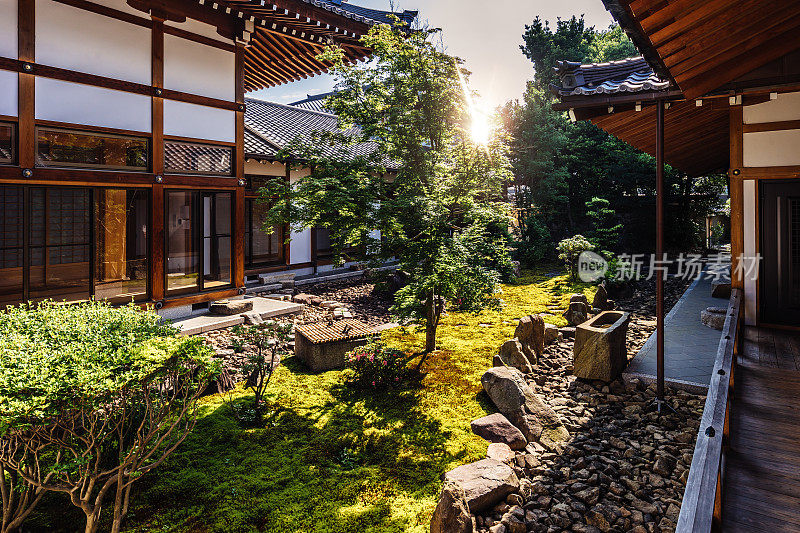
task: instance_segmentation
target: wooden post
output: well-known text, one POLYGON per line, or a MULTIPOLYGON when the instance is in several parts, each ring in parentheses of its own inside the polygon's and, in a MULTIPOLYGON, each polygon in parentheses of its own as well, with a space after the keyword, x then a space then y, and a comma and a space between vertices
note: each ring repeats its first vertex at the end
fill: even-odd
MULTIPOLYGON (((151 295, 152 300, 157 301, 163 300, 165 296, 165 251, 166 241, 164 231, 164 186, 160 183, 154 183, 152 187, 151 203, 150 262, 150 273, 151 295)), ((164 102, 161 96, 152 95, 152 169, 154 176, 164 176, 164 147, 163 120, 164 102)), ((153 17, 152 36, 152 85, 156 88, 163 88, 164 60, 164 24, 163 19, 153 17)))
MULTIPOLYGON (((23 169, 31 169, 35 168, 36 148, 35 125, 35 74, 31 73, 22 72, 18 73, 18 156, 19 166, 23 169)), ((18 57, 20 61, 33 65, 35 61, 35 0, 19 0, 18 7, 18 57)))
MULTIPOLYGON (((660 262, 663 258, 664 248, 664 156, 664 101, 658 99, 656 111, 656 223, 656 260, 660 262)), ((664 352, 665 348, 664 335, 664 273, 659 270, 656 274, 656 311, 657 325, 656 332, 657 354, 657 398, 659 402, 659 411, 665 395, 664 374, 664 352)))
MULTIPOLYGON (((233 238, 233 283, 235 287, 241 288, 245 287, 244 276, 244 255, 245 207, 244 164, 244 108, 236 110, 236 131, 235 135, 236 145, 234 162, 237 181, 237 187, 235 191, 233 226, 234 231, 233 238)), ((244 56, 245 51, 243 44, 237 43, 235 52, 236 102, 244 107, 244 56)))
POLYGON ((730 164, 729 179, 730 213, 731 255, 731 287, 744 289, 744 282, 743 277, 734 275, 740 257, 744 250, 743 201, 743 184, 741 174, 741 170, 743 166, 743 106, 731 106, 730 117, 730 164))

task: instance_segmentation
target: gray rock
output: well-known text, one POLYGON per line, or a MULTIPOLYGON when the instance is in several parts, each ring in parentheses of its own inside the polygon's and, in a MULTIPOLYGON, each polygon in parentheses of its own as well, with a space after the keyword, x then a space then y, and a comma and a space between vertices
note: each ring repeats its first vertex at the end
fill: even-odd
POLYGON ((560 333, 558 327, 552 324, 545 324, 544 335, 544 344, 548 345, 553 343, 559 341, 560 333))
POLYGON ((490 369, 482 376, 481 381, 484 389, 500 412, 506 416, 523 434, 530 441, 538 441, 547 449, 558 450, 569 437, 569 433, 556 413, 532 390, 518 370, 506 367, 495 367, 490 369))
POLYGON ((465 491, 461 485, 455 482, 445 482, 440 495, 438 503, 431 518, 430 529, 430 533, 473 533, 475 528, 473 522, 469 509, 465 491))
POLYGON ((521 317, 515 331, 515 337, 519 340, 522 345, 524 354, 532 364, 536 364, 539 357, 543 355, 545 340, 545 324, 543 319, 539 314, 521 317))
POLYGON ((527 441, 521 431, 515 426, 501 413, 495 413, 472 421, 471 428, 474 433, 490 442, 507 444, 511 449, 518 450, 524 449, 527 444, 527 441))
POLYGON ((487 450, 487 457, 510 465, 515 462, 515 458, 516 456, 513 450, 505 443, 490 443, 487 450))
MULTIPOLYGON (((584 322, 588 319, 590 308, 588 304, 581 301, 572 301, 569 305, 568 309, 562 315, 567 321, 570 326, 576 326, 584 322)), ((585 300, 585 296, 581 295, 584 298, 585 300)))
POLYGON ((702 311, 701 312, 701 322, 706 326, 718 330, 722 330, 726 319, 727 309, 719 307, 709 307, 702 311))
POLYGON ((573 350, 573 372, 575 376, 586 379, 600 380, 610 382, 616 379, 620 375, 627 365, 627 330, 630 319, 630 314, 619 311, 607 311, 576 327, 575 339, 573 350))
POLYGON ((517 369, 525 373, 532 373, 533 369, 531 364, 528 359, 524 354, 522 344, 516 339, 511 339, 504 342, 501 346, 498 355, 493 359, 493 364, 497 366, 509 366, 517 369))
POLYGON ((213 315, 231 316, 241 314, 253 310, 253 304, 252 300, 240 299, 242 300, 223 300, 211 303, 209 307, 209 313, 213 315))
POLYGON ((507 495, 518 490, 519 486, 519 480, 511 467, 503 462, 488 458, 476 462, 460 466, 450 471, 445 474, 445 481, 458 483, 464 490, 469 510, 473 514, 490 507, 505 499, 507 495))
POLYGON ((602 284, 597 287, 597 290, 593 299, 592 306, 594 308, 598 308, 601 310, 609 310, 608 303, 608 295, 605 288, 602 284))

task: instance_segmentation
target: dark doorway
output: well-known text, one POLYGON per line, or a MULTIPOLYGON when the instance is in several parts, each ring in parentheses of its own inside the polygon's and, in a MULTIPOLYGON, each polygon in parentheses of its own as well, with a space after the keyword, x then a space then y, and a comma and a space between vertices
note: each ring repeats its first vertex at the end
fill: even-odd
POLYGON ((800 325, 800 180, 782 181, 784 180, 762 181, 760 193, 761 201, 761 216, 760 223, 762 264, 760 280, 761 304, 761 320, 765 323, 785 325, 800 325))

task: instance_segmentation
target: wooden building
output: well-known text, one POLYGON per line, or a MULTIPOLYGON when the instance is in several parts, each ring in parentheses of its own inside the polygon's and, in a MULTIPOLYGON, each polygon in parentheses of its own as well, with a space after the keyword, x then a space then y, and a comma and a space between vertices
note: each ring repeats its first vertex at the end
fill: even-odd
MULTIPOLYGON (((70 301, 94 298, 116 301, 155 302, 158 308, 186 309, 243 292, 245 282, 248 184, 245 174, 245 92, 290 82, 326 71, 331 66, 315 59, 325 44, 339 43, 353 62, 370 54, 357 40, 374 24, 389 21, 389 13, 326 0, 0 0, 0 305, 47 298, 70 301)), ((397 14, 409 22, 414 12, 397 14)))
POLYGON ((678 526, 679 532, 736 531, 800 531, 800 447, 796 434, 799 421, 796 404, 800 388, 800 164, 800 1, 712 0, 700 2, 677 0, 602 0, 643 56, 604 64, 581 65, 565 62, 559 64, 560 85, 554 88, 560 98, 559 109, 568 110, 573 120, 588 120, 631 145, 657 157, 657 167, 664 162, 693 175, 723 172, 729 177, 731 210, 732 297, 716 360, 678 526), (754 275, 745 275, 745 262, 760 257, 760 265, 754 275))

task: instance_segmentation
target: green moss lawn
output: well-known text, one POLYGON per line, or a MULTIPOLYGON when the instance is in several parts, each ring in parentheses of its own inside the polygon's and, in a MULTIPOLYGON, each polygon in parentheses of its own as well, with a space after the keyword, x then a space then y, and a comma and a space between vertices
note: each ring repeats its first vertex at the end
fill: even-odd
MULTIPOLYGON (((591 297, 590 287, 569 282, 564 275, 548 275, 543 272, 527 272, 514 285, 503 285, 504 309, 474 315, 452 313, 443 318, 438 337, 439 350, 428 359, 423 380, 398 391, 355 393, 342 386, 342 371, 310 374, 290 356, 277 371, 270 386, 270 400, 274 410, 265 428, 241 429, 218 396, 205 399, 196 430, 163 466, 140 482, 127 523, 128 531, 201 532, 316 532, 320 533, 426 531, 440 486, 439 476, 452 467, 485 457, 486 443, 470 432, 469 421, 494 411, 480 387, 480 378, 500 344, 512 335, 518 318, 529 313, 548 313, 547 305, 564 306, 570 293, 583 290, 591 297)), ((76 531, 66 524, 82 519, 67 503, 52 496, 30 525, 36 530, 76 531)), ((386 342, 409 351, 419 351, 423 345, 423 335, 398 328, 385 332, 386 342)), ((563 326, 560 315, 548 316, 545 320, 563 326)))

